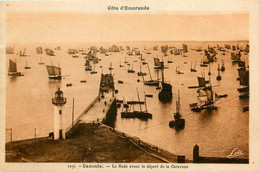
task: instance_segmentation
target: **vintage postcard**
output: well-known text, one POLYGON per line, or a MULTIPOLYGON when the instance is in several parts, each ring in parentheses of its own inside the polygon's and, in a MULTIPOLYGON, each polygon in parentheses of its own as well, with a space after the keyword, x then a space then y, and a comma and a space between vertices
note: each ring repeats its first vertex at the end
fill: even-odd
POLYGON ((212 0, 208 1, 196 0, 173 1, 123 0, 101 0, 97 1, 0 1, 1 61, 1 171, 120 171, 124 170, 191 171, 254 171, 259 171, 259 20, 258 1, 226 0, 212 0))

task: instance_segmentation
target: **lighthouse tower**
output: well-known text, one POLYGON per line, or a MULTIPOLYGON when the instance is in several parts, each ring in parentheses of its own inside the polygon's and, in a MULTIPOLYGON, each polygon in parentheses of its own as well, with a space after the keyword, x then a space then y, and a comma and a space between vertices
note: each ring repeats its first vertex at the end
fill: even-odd
POLYGON ((63 139, 65 139, 65 132, 63 126, 63 121, 64 119, 62 109, 63 105, 66 104, 66 99, 67 98, 63 97, 63 92, 62 92, 59 87, 58 89, 55 93, 55 97, 53 98, 52 99, 52 104, 54 104, 54 140, 63 139))

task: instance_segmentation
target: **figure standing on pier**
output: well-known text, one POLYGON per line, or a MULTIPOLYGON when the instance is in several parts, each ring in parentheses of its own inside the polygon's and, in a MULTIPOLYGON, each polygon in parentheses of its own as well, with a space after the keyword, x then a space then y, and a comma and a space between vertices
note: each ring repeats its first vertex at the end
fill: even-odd
POLYGON ((54 104, 54 140, 63 139, 65 139, 64 123, 64 119, 62 111, 62 106, 66 104, 66 99, 67 98, 63 97, 63 92, 62 92, 59 87, 58 89, 55 93, 55 97, 53 98, 52 99, 52 104, 54 104))

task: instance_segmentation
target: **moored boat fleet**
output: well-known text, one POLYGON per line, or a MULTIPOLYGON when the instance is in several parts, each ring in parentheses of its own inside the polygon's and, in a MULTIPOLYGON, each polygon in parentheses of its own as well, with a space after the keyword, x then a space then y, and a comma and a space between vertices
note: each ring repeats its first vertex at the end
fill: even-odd
MULTIPOLYGON (((190 104, 190 110, 194 112, 199 112, 207 110, 215 110, 218 108, 216 103, 219 99, 227 97, 227 94, 220 95, 215 92, 214 89, 218 85, 212 85, 212 71, 211 67, 212 63, 218 63, 216 80, 220 82, 224 76, 221 73, 227 70, 224 60, 218 62, 218 56, 226 55, 230 52, 230 57, 234 64, 238 66, 238 79, 241 86, 238 90, 240 94, 240 99, 245 99, 249 97, 249 66, 247 66, 245 61, 241 60, 241 56, 249 54, 249 47, 248 43, 244 48, 238 45, 232 45, 224 44, 224 47, 217 45, 217 47, 208 46, 204 51, 204 55, 202 47, 196 47, 188 49, 188 45, 182 43, 182 48, 171 47, 167 45, 162 45, 160 48, 157 44, 150 48, 144 47, 144 49, 140 49, 135 47, 125 46, 127 47, 113 45, 107 49, 103 47, 97 48, 94 45, 87 49, 68 49, 67 52, 73 59, 85 59, 85 63, 78 67, 84 68, 85 72, 89 73, 93 75, 99 73, 98 67, 103 69, 104 67, 99 62, 105 58, 112 58, 114 53, 123 53, 122 65, 115 66, 111 61, 107 67, 111 74, 116 67, 124 69, 130 75, 136 75, 142 77, 142 81, 143 85, 150 86, 158 91, 158 100, 162 103, 169 105, 167 103, 171 102, 175 95, 177 100, 175 106, 176 111, 173 115, 173 120, 169 121, 169 127, 177 130, 185 128, 185 114, 181 113, 180 90, 176 91, 174 88, 174 84, 166 80, 170 80, 169 76, 164 76, 167 69, 172 68, 175 64, 174 57, 179 56, 185 60, 184 65, 189 61, 190 63, 190 72, 197 74, 200 69, 204 71, 197 75, 198 86, 193 86, 189 88, 196 88, 198 101, 190 104), (197 53, 198 56, 201 56, 201 63, 199 64, 189 55, 189 51, 193 51, 197 53), (152 78, 151 69, 157 74, 157 78, 152 78), (208 79, 207 81, 204 70, 208 69, 208 79), (153 60, 153 64, 149 63, 149 58, 153 60), (138 60, 133 60, 133 57, 139 57, 138 60), (139 70, 135 70, 138 66, 139 70), (146 73, 145 69, 149 70, 146 73), (173 92, 179 92, 176 94, 173 92)), ((138 100, 119 101, 122 106, 121 114, 121 118, 137 118, 143 120, 151 119, 154 114, 148 111, 149 104, 147 102, 146 97, 153 98, 153 95, 144 93, 144 98, 142 101, 137 88, 137 96, 138 100)), ((63 77, 59 63, 56 65, 44 63, 41 56, 39 65, 45 65, 48 73, 48 78, 52 80, 61 80, 63 77)), ((8 75, 13 76, 22 76, 24 75, 17 71, 17 65, 16 61, 9 59, 8 75)), ((57 56, 56 52, 61 50, 61 46, 54 49, 46 48, 45 51, 46 55, 53 56, 57 56)), ((14 54, 14 47, 7 47, 6 52, 8 54, 14 54)), ((25 49, 21 50, 18 55, 23 57, 28 56, 25 49)), ((43 47, 36 47, 36 54, 43 54, 43 47)), ((185 75, 188 74, 180 71, 180 67, 176 65, 176 74, 181 74, 185 75)), ((124 84, 124 78, 120 78, 118 81, 119 84, 124 84)), ((26 59, 26 64, 25 69, 30 69, 29 64, 26 59)), ((66 85, 68 86, 72 86, 72 82, 66 85)), ((86 82, 86 80, 82 80, 82 84, 86 82)), ((245 106, 244 111, 249 110, 245 106)), ((132 97, 124 97, 128 99, 132 97)))

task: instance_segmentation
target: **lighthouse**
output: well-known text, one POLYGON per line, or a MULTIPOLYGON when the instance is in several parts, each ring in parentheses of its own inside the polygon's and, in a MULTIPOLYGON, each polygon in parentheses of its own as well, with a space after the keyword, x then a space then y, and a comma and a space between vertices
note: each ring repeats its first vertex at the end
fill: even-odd
POLYGON ((58 89, 55 93, 55 97, 53 98, 52 99, 52 104, 54 104, 54 140, 63 139, 65 139, 65 133, 63 123, 64 118, 62 110, 63 105, 67 104, 66 103, 66 99, 67 98, 63 97, 63 92, 62 92, 59 87, 58 89))

